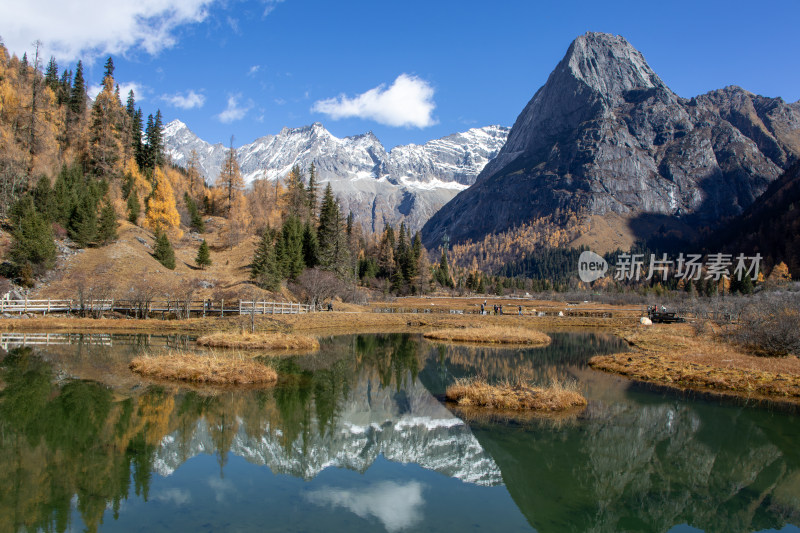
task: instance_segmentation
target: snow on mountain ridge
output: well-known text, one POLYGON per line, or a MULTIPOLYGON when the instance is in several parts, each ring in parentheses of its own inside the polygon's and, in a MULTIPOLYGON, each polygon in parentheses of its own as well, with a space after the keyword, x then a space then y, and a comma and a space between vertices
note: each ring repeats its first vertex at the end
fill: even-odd
MULTIPOLYGON (((472 184, 481 170, 497 153, 505 142, 509 129, 501 126, 490 126, 457 133, 419 145, 413 144, 395 147, 388 152, 372 132, 341 138, 336 137, 317 122, 310 125, 297 128, 284 128, 276 135, 267 135, 237 149, 236 155, 246 184, 261 178, 272 180, 283 178, 295 164, 306 170, 314 163, 319 181, 330 183, 346 210, 350 210, 366 228, 379 232, 385 224, 397 224, 401 221, 416 230, 440 207, 457 193, 472 184)), ((222 144, 210 144, 196 136, 183 122, 175 120, 166 125, 164 132, 166 152, 176 164, 186 166, 192 148, 198 153, 202 175, 212 183, 218 175, 227 150, 222 144)))
MULTIPOLYGON (((377 379, 361 375, 357 385, 343 402, 332 426, 322 429, 316 417, 309 421, 308 430, 299 434, 288 446, 281 441, 282 430, 271 423, 262 428, 248 428, 240 421, 238 430, 232 440, 229 451, 254 464, 267 466, 275 474, 286 474, 310 480, 328 467, 345 468, 364 473, 380 455, 393 462, 414 464, 466 482, 486 486, 502 485, 502 474, 490 454, 484 450, 467 425, 436 400, 418 380, 403 387, 405 402, 402 406, 393 387, 383 387, 377 379)), ((170 476, 188 457, 214 453, 216 446, 206 419, 201 418, 196 423, 188 442, 180 443, 173 433, 163 438, 156 453, 153 470, 162 476, 170 476)))

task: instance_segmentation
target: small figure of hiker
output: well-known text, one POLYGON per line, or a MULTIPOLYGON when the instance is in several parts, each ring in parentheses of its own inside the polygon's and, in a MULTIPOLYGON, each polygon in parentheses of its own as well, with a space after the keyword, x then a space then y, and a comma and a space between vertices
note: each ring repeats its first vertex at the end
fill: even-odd
POLYGON ((494 303, 493 308, 494 315, 497 315, 498 313, 498 305, 494 303))
POLYGON ((519 316, 522 316, 522 307, 520 304, 519 309, 519 316))
POLYGON ((329 301, 327 307, 328 312, 333 311, 333 302, 331 301, 329 301))
POLYGON ((499 305, 498 308, 499 314, 502 315, 503 315, 503 310, 502 305, 499 305))
POLYGON ((483 315, 485 314, 485 303, 483 304, 481 304, 480 310, 481 308, 480 314, 483 315))

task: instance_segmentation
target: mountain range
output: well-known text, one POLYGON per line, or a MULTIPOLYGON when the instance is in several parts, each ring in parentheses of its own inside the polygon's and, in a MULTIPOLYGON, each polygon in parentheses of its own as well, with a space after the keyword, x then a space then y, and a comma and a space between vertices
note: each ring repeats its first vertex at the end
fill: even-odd
POLYGON ((780 98, 761 97, 733 86, 688 99, 676 95, 649 66, 642 55, 621 36, 589 32, 573 41, 564 57, 518 117, 501 151, 482 171, 473 185, 461 192, 423 226, 423 240, 428 247, 436 246, 445 234, 454 242, 479 241, 489 235, 502 233, 534 219, 572 212, 588 225, 588 235, 602 226, 612 233, 630 236, 627 243, 671 230, 690 238, 702 227, 713 227, 743 211, 800 156, 800 103, 789 104, 780 98))
MULTIPOLYGON (((473 183, 481 170, 498 152, 505 142, 510 128, 499 126, 476 128, 418 145, 397 146, 388 151, 372 133, 343 138, 336 138, 319 123, 299 128, 285 128, 276 135, 268 135, 235 150, 245 184, 261 178, 273 180, 285 177, 295 164, 305 171, 314 163, 320 183, 330 182, 345 211, 351 211, 359 222, 369 231, 381 231, 385 224, 397 225, 402 221, 415 232, 445 203, 473 183)), ((228 150, 223 144, 211 144, 199 138, 181 121, 175 120, 164 126, 165 151, 177 165, 185 166, 193 149, 197 153, 201 173, 211 184, 216 180, 228 150)))
MULTIPOLYGON (((493 459, 484 451, 463 421, 455 416, 427 390, 423 384, 408 373, 401 389, 383 386, 375 376, 359 375, 356 385, 341 402, 333 427, 321 428, 318 420, 311 421, 308 430, 287 446, 283 442, 284 433, 280 427, 248 428, 241 426, 231 442, 231 452, 255 464, 268 466, 274 474, 286 474, 310 480, 329 467, 346 468, 364 473, 380 455, 393 462, 418 464, 424 468, 470 483, 487 486, 502 485, 502 476, 493 459)), ((154 462, 154 470, 163 476, 171 475, 186 459, 204 453, 212 454, 217 447, 206 420, 201 418, 196 424, 189 442, 183 444, 177 434, 166 435, 162 440, 154 462)))

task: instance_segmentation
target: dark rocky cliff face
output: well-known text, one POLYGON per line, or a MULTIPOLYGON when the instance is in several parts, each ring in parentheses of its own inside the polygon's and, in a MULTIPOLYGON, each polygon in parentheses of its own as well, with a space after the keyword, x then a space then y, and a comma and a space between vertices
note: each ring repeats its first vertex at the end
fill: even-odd
POLYGON ((487 234, 501 232, 532 219, 568 211, 590 216, 616 213, 632 221, 641 216, 677 217, 693 226, 713 226, 721 219, 742 213, 800 154, 800 105, 785 103, 782 99, 757 96, 737 87, 729 87, 689 100, 675 95, 648 65, 643 56, 622 37, 589 32, 575 40, 560 63, 518 117, 502 150, 483 170, 473 186, 460 193, 431 218, 422 230, 426 245, 435 246, 446 232, 454 242, 482 239, 487 234))

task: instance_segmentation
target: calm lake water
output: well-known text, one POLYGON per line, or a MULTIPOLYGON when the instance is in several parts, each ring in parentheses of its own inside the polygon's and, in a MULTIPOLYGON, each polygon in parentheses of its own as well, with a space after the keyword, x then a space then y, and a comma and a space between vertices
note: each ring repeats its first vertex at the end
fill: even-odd
POLYGON ((146 347, 192 348, 186 337, 102 335, 1 337, 0 368, 0 531, 388 531, 688 531, 800 531, 800 417, 767 407, 654 390, 586 368, 590 356, 626 349, 618 338, 592 333, 556 333, 548 348, 500 349, 436 345, 412 335, 360 335, 323 339, 320 354, 281 360, 284 382, 273 389, 219 392, 149 385, 126 371, 128 360, 146 347), (441 401, 445 388, 454 378, 478 374, 494 379, 528 378, 545 384, 553 379, 575 379, 590 401, 587 410, 567 418, 510 420, 450 409, 441 401))

